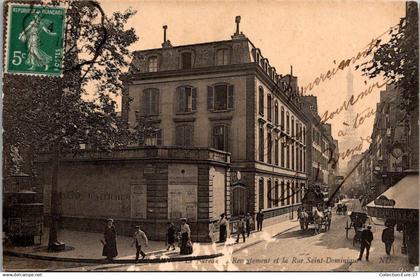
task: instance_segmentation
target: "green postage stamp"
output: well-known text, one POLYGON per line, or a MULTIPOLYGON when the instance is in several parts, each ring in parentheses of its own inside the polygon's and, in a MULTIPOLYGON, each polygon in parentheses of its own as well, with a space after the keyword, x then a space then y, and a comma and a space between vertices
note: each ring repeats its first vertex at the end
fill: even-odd
POLYGON ((7 36, 7 43, 5 63, 5 72, 11 74, 41 75, 58 77, 62 75, 62 67, 64 47, 65 8, 57 6, 29 5, 14 3, 9 3, 7 20, 8 25, 7 36))

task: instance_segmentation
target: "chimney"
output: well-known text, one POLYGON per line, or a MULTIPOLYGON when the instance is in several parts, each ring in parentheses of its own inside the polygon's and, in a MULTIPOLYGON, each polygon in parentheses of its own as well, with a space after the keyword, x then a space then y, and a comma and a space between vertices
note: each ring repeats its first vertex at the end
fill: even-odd
POLYGON ((164 31, 164 34, 162 46, 163 48, 167 48, 172 47, 170 40, 167 40, 167 27, 168 29, 167 25, 165 25, 162 27, 164 31))
POLYGON ((236 31, 233 36, 230 37, 234 40, 237 39, 242 39, 246 38, 245 35, 244 36, 242 32, 240 32, 239 24, 240 26, 241 16, 236 16, 235 19, 236 27, 236 31))

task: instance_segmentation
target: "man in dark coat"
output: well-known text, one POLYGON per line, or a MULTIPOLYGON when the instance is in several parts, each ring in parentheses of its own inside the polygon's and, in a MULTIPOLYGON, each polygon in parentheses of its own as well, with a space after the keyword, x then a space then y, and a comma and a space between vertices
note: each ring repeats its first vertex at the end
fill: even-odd
POLYGON ((367 226, 367 229, 364 229, 361 234, 361 245, 360 254, 358 259, 359 261, 362 259, 365 248, 366 250, 366 261, 369 261, 369 252, 372 240, 373 240, 373 235, 371 231, 371 225, 367 226))
POLYGON ((386 254, 389 255, 390 255, 392 245, 394 241, 394 228, 389 226, 388 226, 383 230, 382 237, 382 242, 384 242, 385 246, 386 254))
POLYGON ((256 216, 257 225, 257 229, 258 231, 262 231, 262 226, 264 218, 264 213, 263 215, 262 209, 260 209, 256 216))
POLYGON ((172 249, 175 250, 176 232, 176 230, 174 224, 172 222, 168 222, 167 237, 167 246, 168 244, 167 250, 169 250, 172 245, 172 249))
POLYGON ((236 243, 239 243, 240 236, 242 235, 244 244, 245 242, 245 222, 244 217, 241 213, 239 220, 237 224, 237 236, 236 243))
POLYGON ((108 219, 107 224, 105 228, 104 235, 104 241, 102 241, 103 245, 103 250, 102 255, 107 257, 107 260, 111 260, 118 255, 118 253, 116 243, 116 234, 115 227, 113 223, 113 219, 108 219))
POLYGON ((225 213, 223 213, 220 215, 219 226, 219 242, 225 242, 227 237, 227 224, 228 224, 225 213))

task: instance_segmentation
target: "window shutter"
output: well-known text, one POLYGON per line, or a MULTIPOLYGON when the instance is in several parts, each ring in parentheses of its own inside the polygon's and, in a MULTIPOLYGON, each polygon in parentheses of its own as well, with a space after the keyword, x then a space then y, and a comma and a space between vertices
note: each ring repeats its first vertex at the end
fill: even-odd
POLYGON ((162 145, 162 131, 160 128, 157 132, 156 136, 157 140, 157 145, 162 145))
POLYGON ((185 110, 185 88, 177 88, 177 94, 178 108, 178 112, 184 112, 185 110))
POLYGON ((208 95, 207 96, 207 106, 208 110, 213 110, 214 108, 213 102, 214 96, 213 87, 209 86, 207 86, 208 95))
POLYGON ((228 100, 227 98, 228 105, 228 109, 233 109, 233 101, 234 87, 233 85, 229 85, 228 88, 228 100))
POLYGON ((181 146, 183 141, 183 127, 181 126, 177 126, 176 129, 175 133, 176 139, 175 143, 177 146, 181 146))
POLYGON ((195 111, 197 110, 197 88, 193 88, 192 91, 192 110, 195 111))

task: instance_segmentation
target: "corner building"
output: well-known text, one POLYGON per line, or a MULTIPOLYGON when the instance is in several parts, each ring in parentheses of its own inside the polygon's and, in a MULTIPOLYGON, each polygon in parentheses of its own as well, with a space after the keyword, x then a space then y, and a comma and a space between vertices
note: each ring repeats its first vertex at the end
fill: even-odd
MULTIPOLYGON (((240 214, 255 213, 261 209, 264 213, 267 224, 274 222, 277 216, 292 211, 301 201, 307 179, 306 170, 306 140, 307 120, 302 112, 296 77, 291 74, 285 75, 278 74, 275 69, 250 40, 237 30, 230 40, 179 46, 173 47, 165 37, 162 48, 144 50, 135 52, 129 73, 124 85, 122 118, 133 128, 141 121, 146 121, 159 131, 144 140, 145 145, 177 146, 181 148, 196 147, 208 147, 231 153, 230 178, 230 189, 225 188, 225 203, 213 203, 211 209, 226 213, 234 226, 240 214)), ((215 220, 220 215, 213 213, 215 220)))

